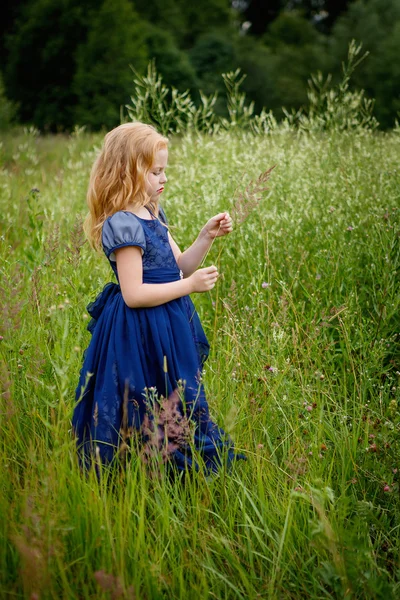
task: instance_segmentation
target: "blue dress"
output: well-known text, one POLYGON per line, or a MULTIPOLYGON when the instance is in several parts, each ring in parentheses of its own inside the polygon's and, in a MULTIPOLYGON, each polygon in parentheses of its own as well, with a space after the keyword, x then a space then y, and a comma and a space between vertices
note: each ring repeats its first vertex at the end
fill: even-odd
MULTIPOLYGON (((132 445, 132 437, 136 440, 145 460, 149 460, 154 453, 180 470, 199 467, 199 455, 207 472, 217 470, 221 463, 241 456, 234 454, 231 440, 210 418, 201 377, 202 366, 208 355, 209 345, 190 297, 185 296, 151 308, 130 308, 124 303, 119 284, 109 282, 88 309, 92 319, 88 327, 92 337, 84 356, 84 360, 76 393, 77 404, 73 416, 73 426, 81 457, 87 466, 96 452, 103 463, 109 463, 118 452, 132 445)), ((182 275, 177 264, 168 239, 168 230, 162 210, 158 219, 142 219, 128 211, 120 211, 105 220, 102 232, 103 249, 118 280, 114 250, 126 246, 137 246, 142 249, 143 283, 164 283, 179 280, 182 275)))

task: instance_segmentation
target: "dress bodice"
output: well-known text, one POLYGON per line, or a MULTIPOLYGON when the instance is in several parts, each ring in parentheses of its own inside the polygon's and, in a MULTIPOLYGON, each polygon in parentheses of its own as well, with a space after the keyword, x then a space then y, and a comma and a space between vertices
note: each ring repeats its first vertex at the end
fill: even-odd
POLYGON ((115 249, 127 246, 139 246, 142 250, 143 269, 144 279, 149 271, 156 270, 165 270, 179 274, 179 269, 169 241, 167 226, 163 219, 153 218, 143 219, 128 211, 119 211, 106 220, 103 227, 102 239, 104 251, 117 278, 118 277, 115 254, 115 249))

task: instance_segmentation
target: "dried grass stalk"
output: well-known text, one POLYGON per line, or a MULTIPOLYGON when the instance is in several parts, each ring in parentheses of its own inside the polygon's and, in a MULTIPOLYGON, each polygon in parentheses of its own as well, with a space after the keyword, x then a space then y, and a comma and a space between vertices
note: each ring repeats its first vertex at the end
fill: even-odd
POLYGON ((276 165, 274 165, 265 172, 260 174, 258 178, 249 182, 243 192, 238 193, 231 211, 231 215, 236 225, 240 225, 247 219, 249 215, 258 205, 262 198, 264 193, 270 188, 266 185, 270 177, 272 171, 276 165))

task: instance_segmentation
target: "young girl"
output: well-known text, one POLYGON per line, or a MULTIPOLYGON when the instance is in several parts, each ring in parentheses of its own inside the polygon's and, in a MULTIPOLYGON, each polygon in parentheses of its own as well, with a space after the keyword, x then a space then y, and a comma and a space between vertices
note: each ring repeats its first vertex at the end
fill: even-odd
POLYGON ((92 169, 87 198, 90 211, 86 224, 89 238, 95 249, 102 246, 119 283, 110 283, 88 308, 92 319, 88 327, 92 337, 85 355, 76 394, 78 403, 73 414, 73 424, 82 458, 88 465, 94 454, 107 464, 137 431, 146 450, 157 451, 180 470, 199 466, 191 448, 198 450, 207 471, 216 470, 221 463, 224 447, 227 460, 234 458, 231 441, 210 419, 201 378, 202 365, 208 354, 208 343, 189 295, 194 292, 207 292, 215 286, 218 276, 216 266, 198 268, 215 238, 229 234, 232 230, 232 220, 227 212, 219 213, 207 222, 192 245, 182 253, 171 236, 159 200, 167 180, 168 141, 151 126, 136 122, 121 125, 106 135, 102 150, 92 169))

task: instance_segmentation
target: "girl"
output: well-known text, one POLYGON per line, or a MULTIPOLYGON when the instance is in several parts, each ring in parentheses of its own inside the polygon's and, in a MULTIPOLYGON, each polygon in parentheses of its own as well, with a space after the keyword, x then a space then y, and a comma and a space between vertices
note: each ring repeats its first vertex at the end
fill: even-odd
POLYGON ((90 213, 86 222, 87 235, 95 249, 102 246, 119 283, 110 283, 88 308, 92 319, 88 327, 92 337, 85 355, 76 394, 78 402, 73 415, 73 426, 83 460, 88 465, 94 451, 105 464, 127 447, 126 441, 137 431, 141 439, 143 456, 147 458, 155 452, 182 470, 190 467, 199 468, 192 451, 193 446, 199 451, 207 471, 216 470, 221 462, 224 447, 229 462, 234 456, 230 440, 210 419, 208 407, 200 377, 203 363, 210 347, 188 294, 195 292, 207 292, 215 286, 218 276, 216 266, 198 268, 215 238, 229 234, 232 230, 232 220, 227 212, 217 214, 206 223, 196 241, 182 253, 170 234, 159 200, 167 180, 168 141, 151 126, 137 122, 121 125, 107 134, 101 152, 92 169, 87 197, 90 213))

